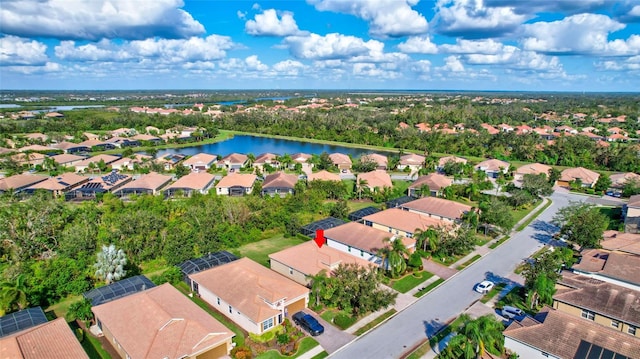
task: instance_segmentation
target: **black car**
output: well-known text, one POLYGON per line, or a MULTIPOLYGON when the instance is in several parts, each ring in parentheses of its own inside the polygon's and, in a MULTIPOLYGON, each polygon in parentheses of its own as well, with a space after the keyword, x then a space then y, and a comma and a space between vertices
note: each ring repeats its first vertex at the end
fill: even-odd
POLYGON ((299 325, 305 330, 309 332, 313 336, 321 335, 324 331, 324 327, 312 316, 301 311, 294 314, 292 318, 295 323, 299 325))

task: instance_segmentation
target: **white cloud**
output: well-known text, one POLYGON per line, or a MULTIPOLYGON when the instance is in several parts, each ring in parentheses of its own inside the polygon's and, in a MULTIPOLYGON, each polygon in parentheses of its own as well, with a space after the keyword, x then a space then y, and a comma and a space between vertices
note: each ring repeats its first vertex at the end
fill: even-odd
POLYGON ((357 77, 361 77, 376 81, 396 79, 402 77, 402 74, 396 71, 382 68, 370 63, 354 63, 352 67, 352 74, 357 77))
POLYGON ((484 0, 487 7, 512 7, 517 14, 534 14, 542 12, 557 12, 574 14, 576 13, 592 11, 605 6, 611 1, 607 0, 558 0, 554 1, 544 0, 529 0, 525 1, 519 0, 484 0))
POLYGON ((47 46, 39 41, 23 39, 15 36, 6 36, 1 38, 0 39, 0 66, 27 65, 45 65, 49 59, 46 53, 47 46))
POLYGON ((440 45, 440 50, 445 53, 462 54, 495 54, 499 52, 503 49, 504 45, 501 43, 492 39, 484 40, 473 40, 457 39, 455 44, 444 44, 440 45))
POLYGON ((117 62, 132 61, 138 61, 142 59, 152 59, 159 62, 174 63, 217 60, 226 57, 226 51, 234 46, 232 42, 227 36, 211 35, 205 38, 194 37, 183 40, 157 39, 137 40, 118 44, 109 40, 103 40, 97 43, 92 43, 84 45, 78 45, 73 41, 62 41, 59 46, 55 46, 55 53, 58 58, 73 61, 113 61, 117 62))
POLYGON ((256 14, 254 20, 248 20, 245 24, 245 31, 249 34, 255 36, 287 36, 301 34, 291 12, 283 12, 279 18, 275 9, 269 9, 260 14, 256 14))
POLYGON ((482 0, 438 0, 436 6, 436 13, 434 19, 436 31, 443 34, 467 38, 498 37, 514 32, 522 23, 530 18, 531 16, 515 13, 513 7, 508 6, 502 7, 487 7, 482 0))
POLYGON ((460 60, 460 56, 450 56, 446 58, 445 59, 445 65, 443 66, 437 69, 443 72, 464 72, 465 70, 464 66, 460 60))
POLYGON ((245 60, 246 68, 247 69, 251 71, 264 71, 268 70, 268 66, 263 63, 259 60, 257 55, 250 55, 252 56, 248 56, 245 60))
POLYGON ((609 60, 596 63, 596 67, 601 70, 610 71, 636 71, 640 76, 640 55, 627 58, 623 60, 609 60))
POLYGON ((415 53, 430 54, 434 54, 438 53, 438 48, 436 44, 432 43, 428 36, 409 37, 405 42, 399 44, 398 47, 399 50, 405 53, 415 53))
POLYGON ((33 66, 29 65, 21 66, 11 66, 3 67, 3 70, 6 70, 10 72, 14 72, 23 74, 27 75, 38 74, 42 74, 59 72, 62 70, 62 66, 60 64, 52 62, 47 62, 42 66, 33 66))
POLYGON ((323 60, 334 59, 344 59, 362 55, 367 55, 372 51, 384 47, 384 43, 374 40, 365 41, 357 37, 344 35, 336 33, 331 33, 324 36, 316 34, 311 34, 308 36, 291 36, 284 39, 284 42, 288 47, 292 55, 299 59, 323 60))
POLYGON ((3 0, 0 10, 0 32, 25 37, 44 37, 79 40, 98 40, 102 38, 141 39, 151 38, 156 36, 168 38, 183 38, 203 34, 205 30, 202 24, 197 21, 188 13, 180 8, 184 5, 182 0, 52 0, 3 0))
POLYGON ((244 20, 246 19, 247 12, 243 12, 239 10, 238 10, 236 14, 239 19, 244 20))
POLYGON ((428 60, 420 60, 415 62, 410 65, 410 69, 411 71, 423 74, 428 73, 431 71, 431 67, 432 65, 430 61, 428 60))
POLYGON ((372 36, 379 37, 399 37, 426 33, 428 29, 428 23, 424 16, 411 8, 416 5, 419 0, 359 0, 355 1, 351 0, 306 0, 310 3, 319 11, 329 11, 350 14, 358 17, 368 22, 369 26, 369 32, 372 36))
POLYGON ((273 65, 272 68, 273 70, 282 75, 291 76, 298 76, 305 69, 305 65, 300 62, 292 60, 284 60, 273 65))
POLYGON ((620 4, 617 4, 616 19, 622 22, 629 23, 640 22, 640 5, 637 0, 627 0, 620 4))
POLYGON ((559 21, 549 22, 540 22, 524 25, 522 44, 524 49, 538 52, 564 54, 570 55, 575 54, 589 54, 601 56, 621 56, 637 54, 640 49, 640 39, 639 35, 632 35, 628 40, 621 40, 607 41, 610 33, 623 29, 625 25, 613 20, 607 16, 598 14, 580 14, 567 17, 559 21))

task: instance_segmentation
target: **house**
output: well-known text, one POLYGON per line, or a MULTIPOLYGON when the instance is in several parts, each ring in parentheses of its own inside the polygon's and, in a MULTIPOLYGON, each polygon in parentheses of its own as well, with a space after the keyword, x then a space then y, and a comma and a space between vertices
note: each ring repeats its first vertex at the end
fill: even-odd
POLYGON ((52 147, 58 149, 62 150, 63 152, 68 154, 79 153, 84 153, 89 152, 91 151, 91 147, 90 147, 80 144, 64 141, 63 141, 56 144, 53 144, 52 147))
POLYGON ((46 135, 42 133, 28 133, 30 134, 26 134, 25 137, 29 142, 42 142, 42 143, 47 141, 49 137, 46 135))
POLYGON ((339 174, 326 171, 327 170, 322 170, 317 172, 308 174, 307 176, 307 180, 308 182, 317 181, 331 181, 340 182, 341 178, 339 174))
POLYGON ((242 196, 246 194, 251 194, 252 190, 257 178, 257 176, 253 174, 245 174, 233 173, 224 177, 215 185, 217 195, 242 196))
POLYGON ((236 153, 232 153, 222 158, 218 163, 218 168, 225 168, 229 170, 238 170, 241 168, 246 166, 248 162, 248 156, 243 154, 236 153))
POLYGON ((371 154, 362 155, 360 158, 360 162, 364 163, 371 162, 375 163, 376 165, 376 169, 381 170, 387 170, 388 166, 388 160, 387 156, 375 153, 369 153, 371 154))
POLYGON ((303 170, 310 169, 314 166, 310 162, 311 158, 312 160, 312 155, 304 153, 295 153, 290 156, 292 160, 292 164, 289 167, 289 169, 294 169, 296 163, 300 163, 302 166, 303 170))
POLYGON ((640 234, 630 233, 626 233, 613 230, 608 230, 603 233, 603 240, 600 242, 600 246, 605 250, 621 252, 631 254, 640 255, 640 234))
POLYGON ((333 153, 328 155, 334 165, 340 170, 347 170, 351 169, 352 165, 352 161, 350 157, 348 155, 340 153, 333 153))
POLYGON ((566 125, 563 125, 555 128, 555 132, 565 133, 570 134, 577 134, 578 132, 577 130, 571 127, 566 125))
POLYGON ((514 321, 504 330, 505 342, 505 348, 518 354, 520 358, 535 359, 545 359, 550 358, 563 359, 592 358, 588 354, 592 351, 595 358, 613 358, 615 353, 622 358, 640 358, 640 339, 560 311, 546 307, 533 318, 528 317, 520 322, 514 321), (601 351, 605 356, 600 356, 601 351))
POLYGON ((175 153, 173 154, 169 154, 155 160, 156 163, 161 164, 164 168, 166 170, 170 170, 174 168, 183 161, 186 156, 181 154, 175 153))
POLYGON ((581 252, 580 261, 572 266, 573 272, 579 274, 614 284, 640 291, 640 256, 636 255, 609 251, 601 249, 586 249, 581 252))
POLYGON ((576 274, 565 271, 557 284, 557 291, 553 298, 553 308, 568 314, 585 319, 615 330, 636 336, 640 339, 640 299, 640 291, 635 290, 576 274))
POLYGON ((397 235, 395 236, 389 233, 355 222, 349 222, 342 225, 331 228, 324 231, 325 242, 327 246, 377 265, 382 265, 382 258, 378 255, 379 251, 388 245, 387 240, 401 240, 407 248, 415 248, 415 240, 405 237, 397 235))
POLYGON ((448 222, 433 218, 413 212, 406 211, 399 208, 391 208, 363 217, 362 220, 365 225, 387 233, 387 235, 397 235, 412 238, 416 230, 425 230, 431 227, 435 227, 450 226, 448 222))
POLYGON ((217 156, 215 155, 204 153, 199 153, 192 156, 183 161, 182 165, 189 168, 193 171, 206 171, 213 167, 217 161, 217 156))
POLYGON ((258 168, 263 171, 264 171, 264 166, 268 164, 270 166, 274 168, 279 168, 280 166, 280 162, 278 161, 278 157, 276 154, 270 153, 264 153, 255 158, 252 165, 254 168, 258 168))
POLYGON ((640 233, 640 195, 634 195, 630 197, 628 202, 623 207, 622 213, 624 218, 625 232, 632 233, 640 233))
POLYGON ((65 200, 71 200, 94 199, 98 194, 102 194, 108 192, 113 192, 125 184, 132 181, 132 176, 121 174, 113 171, 103 176, 95 177, 65 194, 65 200))
POLYGON ((0 357, 7 359, 38 359, 42 358, 61 359, 85 359, 89 358, 75 335, 64 318, 59 318, 49 321, 40 307, 26 309, 0 317, 0 357))
POLYGON ((358 187, 362 188, 366 188, 373 192, 388 189, 394 187, 390 175, 386 171, 380 170, 374 170, 374 171, 363 173, 359 173, 357 176, 356 183, 358 187))
POLYGON ((92 151, 95 149, 100 151, 107 150, 115 149, 117 147, 116 146, 110 143, 101 141, 96 139, 90 139, 79 143, 78 145, 81 146, 88 148, 92 151))
POLYGON ((110 165, 113 170, 119 170, 117 171, 126 170, 133 171, 136 167, 136 165, 143 166, 147 162, 151 161, 153 158, 152 156, 140 154, 135 154, 130 157, 123 157, 111 163, 110 165))
POLYGON ((92 308, 100 331, 122 358, 214 358, 227 357, 232 349, 232 340, 234 333, 181 293, 169 283, 136 293, 92 308))
POLYGON ((64 193, 89 181, 91 178, 72 173, 63 173, 59 175, 49 178, 44 181, 39 182, 24 189, 22 193, 32 194, 39 190, 50 192, 56 198, 64 193))
POLYGON ((436 170, 443 172, 446 164, 451 162, 452 163, 459 163, 463 165, 467 164, 468 161, 464 158, 459 157, 455 156, 444 156, 446 157, 442 157, 438 160, 438 164, 436 166, 436 170))
POLYGON ((11 156, 10 158, 19 165, 29 167, 31 168, 43 164, 44 160, 47 156, 43 154, 36 152, 29 152, 25 153, 19 153, 11 156))
POLYGON ((100 136, 99 135, 87 132, 83 132, 82 136, 87 139, 90 140, 99 140, 100 138, 100 136))
POLYGON ((496 159, 490 159, 481 162, 473 168, 477 171, 482 171, 486 173, 488 177, 493 178, 497 178, 500 173, 507 174, 510 166, 508 162, 496 159))
POLYGON ((615 173, 610 175, 609 177, 611 181, 611 188, 622 189, 627 183, 636 182, 640 183, 640 175, 632 172, 628 172, 624 173, 615 173))
POLYGON ((138 141, 143 144, 146 142, 149 142, 155 145, 156 145, 162 142, 163 140, 159 137, 147 134, 138 134, 136 135, 131 137, 131 139, 138 141))
POLYGON ((514 131, 514 128, 511 126, 505 123, 502 123, 497 126, 497 127, 500 131, 505 132, 510 132, 514 131))
POLYGON ((421 176, 408 187, 408 196, 415 197, 420 197, 427 194, 423 192, 424 188, 429 190, 429 196, 437 197, 442 195, 442 190, 449 186, 453 183, 452 179, 440 174, 436 173, 431 173, 425 176, 421 176))
POLYGON ((261 195, 277 196, 283 197, 290 194, 294 194, 295 186, 298 180, 298 176, 291 174, 287 174, 283 172, 278 172, 266 176, 263 182, 262 187, 261 195))
POLYGON ((55 161, 55 163, 58 165, 66 167, 75 167, 76 164, 82 161, 87 158, 84 156, 82 156, 64 153, 64 154, 55 155, 50 157, 55 161))
POLYGON ((360 266, 369 266, 371 263, 364 259, 343 252, 328 245, 323 245, 320 247, 313 241, 308 241, 303 243, 269 255, 270 268, 284 276, 300 284, 307 286, 310 284, 310 276, 314 276, 324 270, 329 276, 340 264, 356 264, 360 266))
POLYGON ((464 214, 465 214, 472 210, 471 206, 441 198, 431 197, 425 197, 401 205, 399 208, 403 210, 428 216, 428 217, 450 222, 457 222, 461 220, 464 214))
POLYGON ((163 190, 166 196, 171 197, 175 195, 179 192, 186 196, 190 196, 195 192, 203 194, 208 193, 209 189, 212 188, 216 178, 215 176, 206 172, 192 172, 180 178, 175 182, 170 185, 163 190))
POLYGON ((124 136, 129 137, 137 134, 137 131, 133 128, 120 128, 110 131, 110 135, 113 137, 119 137, 124 136))
POLYGON ((81 161, 76 163, 74 167, 76 172, 84 172, 89 170, 92 163, 94 164, 96 169, 98 168, 98 164, 103 161, 105 165, 109 165, 122 157, 118 156, 104 154, 100 154, 95 156, 87 158, 81 161))
POLYGON ((38 175, 26 174, 19 174, 8 177, 0 178, 0 194, 10 191, 17 193, 33 185, 46 180, 47 177, 38 175))
POLYGON ((34 145, 30 145, 22 147, 17 150, 20 152, 51 152, 56 150, 49 147, 38 144, 32 144, 34 145))
POLYGON ((582 187, 593 188, 597 182, 600 176, 600 174, 596 172, 586 169, 582 167, 576 168, 569 168, 562 171, 560 177, 557 182, 558 186, 566 187, 570 187, 572 182, 580 181, 582 187))
POLYGON ((270 330, 281 324, 284 319, 303 309, 307 308, 309 297, 309 289, 245 257, 204 271, 189 275, 191 282, 191 289, 205 301, 239 326, 250 333, 260 334, 270 330))
POLYGON ((125 184, 113 192, 116 195, 120 197, 125 197, 132 194, 137 195, 146 194, 155 195, 172 180, 172 176, 159 174, 159 173, 152 172, 141 176, 137 179, 125 184))
POLYGON ((413 126, 419 131, 417 132, 424 133, 432 131, 429 125, 430 124, 425 123, 419 123, 413 126))
POLYGON ((61 113, 55 112, 49 112, 44 115, 45 118, 62 118, 65 116, 61 113))
POLYGON ((526 164, 520 167, 515 171, 514 176, 514 181, 522 181, 525 174, 530 174, 535 175, 544 174, 547 178, 552 167, 550 166, 538 163, 533 163, 531 164, 526 164))
POLYGON ((483 123, 479 126, 483 129, 487 131, 489 135, 495 135, 499 133, 500 133, 500 131, 491 125, 486 123, 483 123))
POLYGON ((406 155, 401 156, 397 168, 399 170, 405 170, 405 168, 409 168, 411 172, 417 171, 423 167, 426 158, 423 156, 411 153, 406 155))

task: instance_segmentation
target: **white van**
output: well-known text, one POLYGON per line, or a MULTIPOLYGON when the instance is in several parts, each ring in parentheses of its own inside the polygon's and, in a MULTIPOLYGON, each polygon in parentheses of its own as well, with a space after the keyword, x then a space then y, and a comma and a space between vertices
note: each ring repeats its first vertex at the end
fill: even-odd
POLYGON ((516 317, 521 317, 525 315, 525 313, 520 309, 515 307, 509 306, 504 306, 501 312, 502 316, 509 319, 512 319, 516 317))

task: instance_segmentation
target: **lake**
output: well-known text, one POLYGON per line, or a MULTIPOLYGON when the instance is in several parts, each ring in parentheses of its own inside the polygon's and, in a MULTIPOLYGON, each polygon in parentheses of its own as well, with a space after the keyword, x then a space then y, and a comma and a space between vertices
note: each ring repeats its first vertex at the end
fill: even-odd
POLYGON ((225 156, 232 153, 241 153, 246 154, 251 153, 257 156, 263 153, 273 153, 279 155, 301 153, 315 154, 339 152, 350 155, 355 158, 360 157, 360 155, 374 152, 389 155, 391 152, 369 150, 360 148, 355 148, 317 143, 304 142, 292 140, 250 136, 246 135, 237 135, 230 139, 215 143, 182 148, 159 150, 157 158, 167 154, 174 154, 178 153, 186 155, 194 155, 200 153, 205 153, 225 156))

